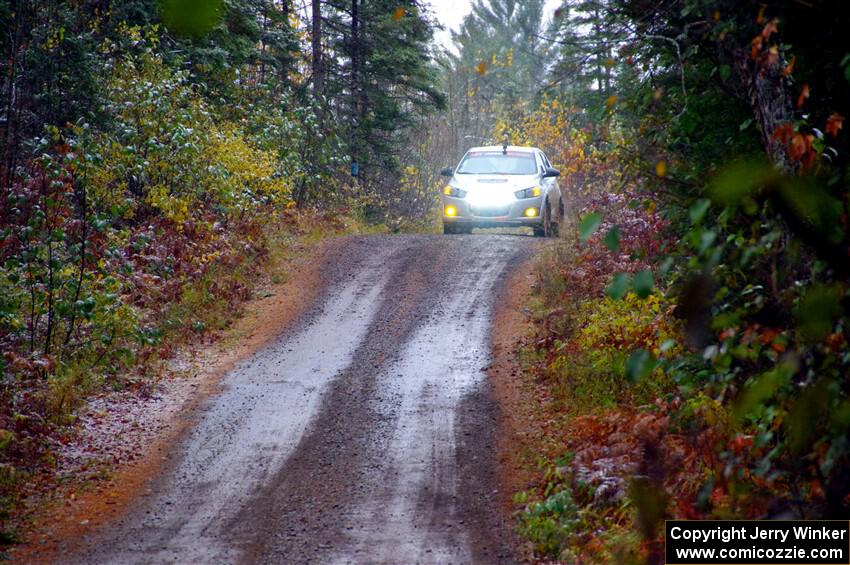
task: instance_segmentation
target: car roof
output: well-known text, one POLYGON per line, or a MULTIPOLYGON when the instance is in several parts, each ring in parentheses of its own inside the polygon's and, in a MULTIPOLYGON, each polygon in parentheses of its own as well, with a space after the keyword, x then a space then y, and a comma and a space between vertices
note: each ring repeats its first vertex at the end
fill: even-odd
MULTIPOLYGON (((473 147, 468 150, 468 152, 497 151, 501 152, 506 148, 501 145, 494 145, 492 146, 485 146, 473 147)), ((509 145, 506 149, 507 151, 516 152, 523 152, 532 153, 538 149, 534 147, 521 146, 517 146, 509 145)))

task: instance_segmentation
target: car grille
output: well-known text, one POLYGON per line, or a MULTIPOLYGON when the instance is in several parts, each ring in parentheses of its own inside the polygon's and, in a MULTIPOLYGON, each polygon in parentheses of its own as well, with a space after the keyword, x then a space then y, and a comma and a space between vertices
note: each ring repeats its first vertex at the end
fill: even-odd
POLYGON ((507 206, 504 207, 492 208, 483 208, 475 207, 471 208, 471 211, 474 216, 481 217, 492 217, 507 216, 511 207, 507 206))

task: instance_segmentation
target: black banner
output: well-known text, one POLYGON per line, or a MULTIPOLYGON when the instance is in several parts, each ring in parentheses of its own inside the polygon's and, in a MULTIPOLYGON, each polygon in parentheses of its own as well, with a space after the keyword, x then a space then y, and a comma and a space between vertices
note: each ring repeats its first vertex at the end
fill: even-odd
POLYGON ((666 521, 666 564, 671 565, 710 565, 717 564, 740 565, 850 565, 850 521, 827 520, 807 521, 758 520, 754 521, 666 521))

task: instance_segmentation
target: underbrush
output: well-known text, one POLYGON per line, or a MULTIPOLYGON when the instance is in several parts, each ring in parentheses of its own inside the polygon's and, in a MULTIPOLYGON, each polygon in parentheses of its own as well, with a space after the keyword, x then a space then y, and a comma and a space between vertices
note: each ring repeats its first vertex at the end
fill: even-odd
MULTIPOLYGON (((534 486, 517 495, 518 529, 538 559, 570 563, 663 563, 663 520, 672 519, 836 518, 847 514, 847 475, 840 467, 847 459, 846 431, 850 413, 840 385, 847 346, 836 314, 819 328, 816 340, 806 318, 808 303, 833 304, 842 291, 824 285, 795 296, 794 289, 786 291, 782 302, 770 303, 764 286, 747 284, 740 293, 732 293, 734 281, 706 289, 705 276, 686 279, 662 275, 661 259, 677 245, 708 255, 699 238, 677 242, 664 241, 662 225, 650 206, 623 206, 631 197, 607 195, 589 202, 580 214, 599 225, 593 233, 585 220, 539 260, 533 309, 536 337, 519 354, 546 414, 545 447, 534 486), (695 310, 691 303, 717 301, 712 318, 695 310), (611 229, 625 225, 632 229, 620 229, 618 245, 611 245, 611 229), (796 329, 787 316, 788 308, 797 319, 796 329), (697 292, 717 294, 693 299, 697 292)), ((690 215, 700 233, 700 215, 690 215)), ((810 306, 822 316, 827 307, 810 306)))
MULTIPOLYGON (((827 53, 819 42, 807 43, 807 17, 782 3, 761 10, 715 11, 713 25, 704 4, 691 3, 687 9, 653 13, 656 29, 678 30, 690 53, 680 58, 679 73, 654 72, 643 81, 639 63, 666 57, 669 48, 634 42, 620 52, 623 73, 602 107, 602 97, 588 97, 574 109, 578 96, 541 97, 537 107, 518 105, 500 112, 495 138, 539 146, 562 167, 561 186, 578 218, 566 241, 539 262, 535 342, 521 353, 538 402, 546 411, 534 448, 544 457, 537 484, 521 497, 520 528, 540 559, 576 563, 663 563, 663 518, 788 519, 847 519, 850 509, 850 308, 847 107, 848 73, 836 72, 840 55, 802 58, 802 53, 827 53), (767 75, 779 79, 769 87, 752 86, 767 75), (598 110, 599 120, 575 119, 598 110), (760 97, 735 97, 732 92, 760 93, 760 97), (581 453, 593 454, 584 465, 581 453), (809 99, 810 87, 821 93, 809 99)), ((640 5, 604 21, 617 28, 621 17, 648 19, 640 5)))
MULTIPOLYGON (((555 455, 540 460, 537 485, 515 496, 518 507, 518 530, 538 558, 570 563, 644 563, 649 552, 656 551, 636 523, 654 531, 665 514, 667 489, 693 490, 702 476, 697 458, 683 435, 672 430, 670 415, 680 407, 675 384, 663 368, 663 363, 674 358, 680 348, 675 339, 680 329, 671 305, 660 288, 640 297, 633 284, 619 296, 611 296, 610 281, 614 272, 637 273, 648 267, 652 250, 658 248, 652 237, 661 221, 649 210, 639 205, 625 205, 636 200, 623 195, 609 195, 590 201, 581 213, 602 212, 605 219, 598 234, 581 243, 577 226, 539 260, 533 307, 537 338, 519 354, 524 365, 537 384, 552 425, 544 431, 560 449, 555 455), (614 224, 621 225, 618 245, 612 250, 603 240, 614 224)), ((702 430, 701 412, 695 411, 691 424, 702 430)))
MULTIPOLYGON (((147 396, 169 362, 185 346, 216 339, 241 313, 244 305, 261 285, 283 282, 290 262, 313 245, 330 236, 381 230, 342 213, 292 209, 277 211, 267 210, 267 221, 244 231, 217 232, 174 230, 166 226, 147 232, 147 227, 129 241, 145 240, 146 249, 158 248, 155 253, 133 257, 133 269, 127 271, 105 339, 89 351, 78 347, 73 341, 53 355, 28 355, 24 346, 6 349, 0 409, 0 543, 7 544, 19 541, 18 527, 25 526, 25 499, 41 489, 49 489, 56 463, 53 448, 72 439, 76 412, 90 396, 105 390, 125 390, 147 396), (176 261, 167 267, 170 254, 176 261)), ((74 331, 104 332, 91 325, 74 331)))
POLYGON ((656 295, 640 300, 632 292, 619 301, 608 297, 586 300, 572 307, 569 313, 560 311, 561 324, 570 324, 570 336, 567 340, 554 339, 547 353, 547 362, 543 375, 551 384, 557 408, 567 413, 580 413, 589 407, 610 408, 624 403, 633 405, 649 403, 670 388, 671 382, 662 370, 653 370, 651 377, 634 380, 629 372, 630 355, 635 348, 643 348, 659 358, 672 349, 675 330, 669 319, 664 301, 656 295))

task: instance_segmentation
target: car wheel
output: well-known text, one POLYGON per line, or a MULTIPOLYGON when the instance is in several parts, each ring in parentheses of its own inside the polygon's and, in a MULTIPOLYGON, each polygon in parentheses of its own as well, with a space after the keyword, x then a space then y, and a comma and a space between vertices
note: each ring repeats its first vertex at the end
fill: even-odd
POLYGON ((545 227, 542 225, 534 225, 536 226, 532 226, 533 233, 535 237, 545 237, 546 233, 545 231, 545 227))
POLYGON ((443 234, 453 234, 457 233, 456 227, 450 224, 443 223, 443 234))
POLYGON ((553 222, 550 207, 546 205, 544 216, 544 221, 543 226, 546 237, 558 237, 559 233, 559 222, 553 222))
POLYGON ((557 217, 557 221, 555 225, 555 231, 557 236, 560 236, 560 226, 564 225, 565 213, 563 202, 559 202, 559 207, 557 217))

